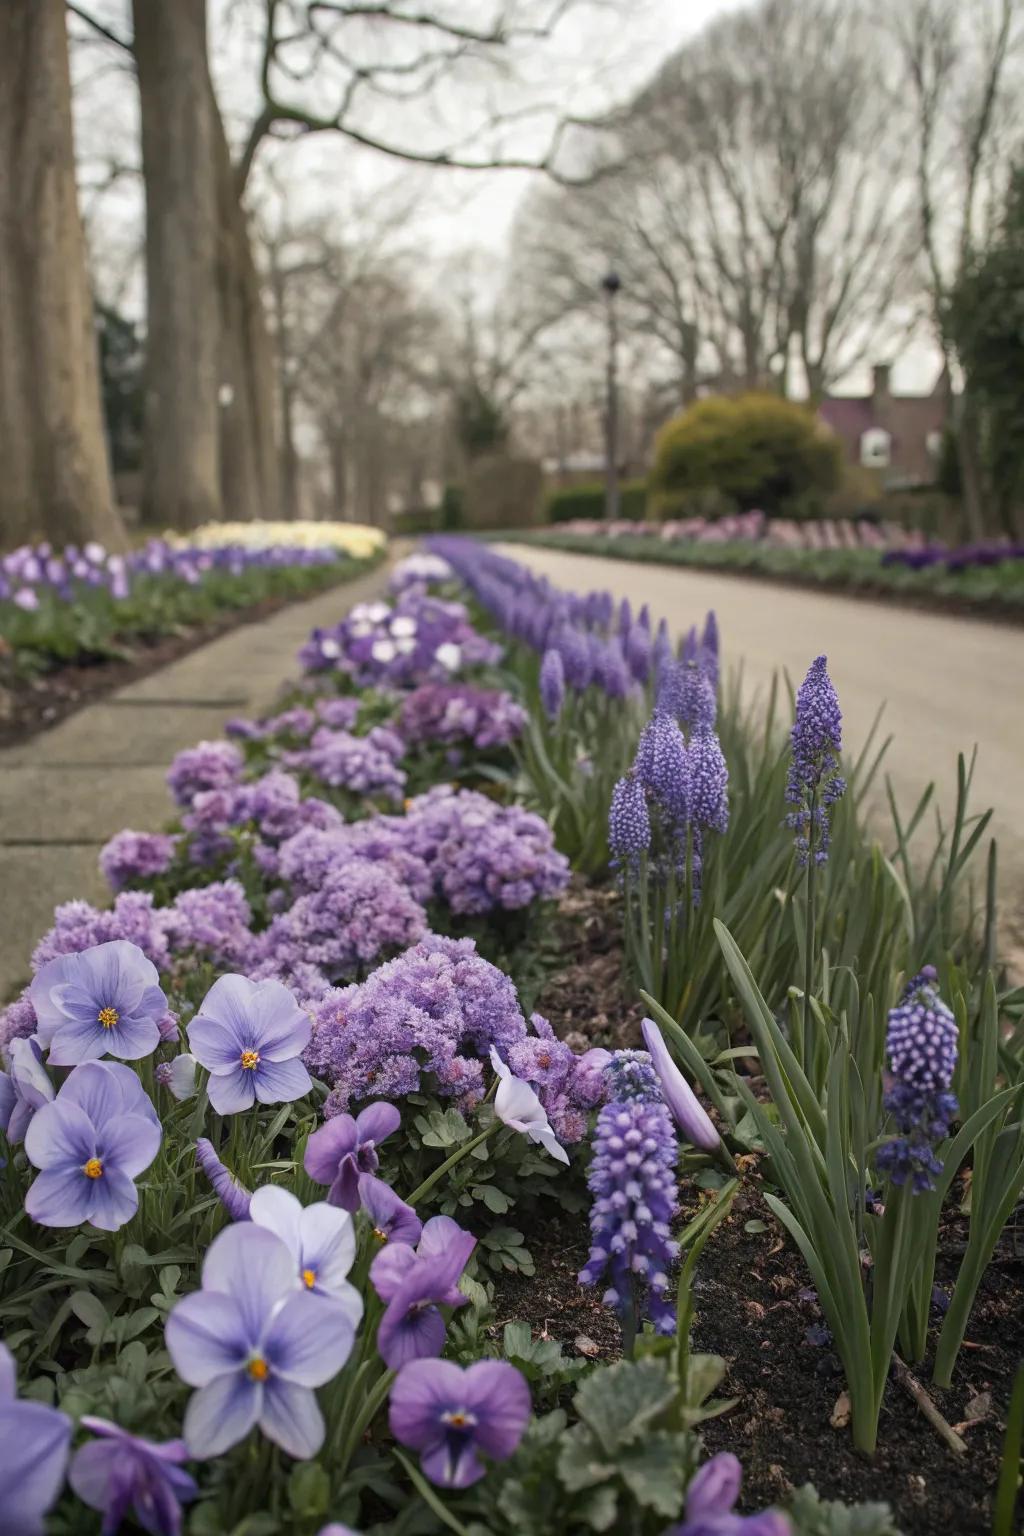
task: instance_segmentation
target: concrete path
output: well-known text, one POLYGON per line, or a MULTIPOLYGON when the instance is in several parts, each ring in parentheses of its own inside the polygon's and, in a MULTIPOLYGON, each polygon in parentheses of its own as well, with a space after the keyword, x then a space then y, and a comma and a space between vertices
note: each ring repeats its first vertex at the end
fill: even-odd
POLYGON ((636 604, 648 602, 655 617, 665 616, 677 635, 714 608, 718 616, 726 667, 742 662, 747 685, 763 688, 775 668, 786 668, 796 685, 817 653, 826 653, 843 710, 845 743, 853 753, 863 744, 879 705, 885 701, 884 731, 895 735, 885 759, 901 813, 909 810, 933 778, 941 807, 950 809, 955 799, 957 753, 979 747, 972 800, 975 810, 995 809, 990 829, 998 839, 1003 913, 1010 941, 1024 927, 1024 629, 941 615, 711 573, 509 545, 503 551, 572 591, 606 588, 636 604))
POLYGON ((0 751, 0 1004, 27 976, 30 950, 52 922, 54 905, 77 897, 102 904, 110 897, 97 865, 98 850, 118 829, 159 830, 173 810, 164 779, 172 755, 202 739, 219 737, 225 718, 268 711, 283 683, 298 676, 296 653, 313 626, 334 623, 351 605, 380 593, 386 582, 386 567, 355 581, 283 609, 262 622, 243 625, 163 669, 91 705, 23 745, 0 751))

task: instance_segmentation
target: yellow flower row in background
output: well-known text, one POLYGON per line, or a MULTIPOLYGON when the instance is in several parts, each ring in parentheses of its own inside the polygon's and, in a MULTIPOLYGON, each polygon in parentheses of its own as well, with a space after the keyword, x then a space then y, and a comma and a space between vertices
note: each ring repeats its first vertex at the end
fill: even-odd
POLYGON ((180 546, 211 548, 232 544, 239 544, 249 548, 283 547, 298 548, 336 548, 357 559, 369 558, 386 544, 386 534, 379 528, 349 522, 296 520, 284 521, 210 522, 186 534, 168 535, 168 541, 180 546))

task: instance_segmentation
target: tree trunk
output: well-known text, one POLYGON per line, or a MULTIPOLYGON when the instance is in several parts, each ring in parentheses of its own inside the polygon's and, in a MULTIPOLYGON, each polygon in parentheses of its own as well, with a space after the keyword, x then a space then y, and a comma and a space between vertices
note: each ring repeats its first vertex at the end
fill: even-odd
POLYGON ((959 399, 956 421, 957 444, 960 464, 961 486, 967 529, 972 540, 981 540, 986 536, 985 491, 976 414, 970 394, 967 384, 959 399))
POLYGON ((124 544, 124 530, 114 504, 102 417, 95 324, 75 182, 68 53, 63 0, 4 0, 0 7, 0 544, 45 537, 57 544, 94 538, 113 548, 124 544))
POLYGON ((214 122, 218 216, 217 278, 220 321, 219 381, 222 394, 220 422, 221 488, 227 515, 233 519, 277 518, 280 514, 279 471, 276 442, 274 357, 263 300, 261 279, 254 260, 246 213, 239 199, 236 175, 211 83, 210 94, 214 122))
POLYGON ((145 521, 183 530, 221 516, 220 459, 218 438, 219 338, 218 271, 218 187, 216 160, 219 130, 207 68, 205 0, 133 0, 135 49, 141 104, 142 148, 146 195, 147 344, 142 508, 145 521))

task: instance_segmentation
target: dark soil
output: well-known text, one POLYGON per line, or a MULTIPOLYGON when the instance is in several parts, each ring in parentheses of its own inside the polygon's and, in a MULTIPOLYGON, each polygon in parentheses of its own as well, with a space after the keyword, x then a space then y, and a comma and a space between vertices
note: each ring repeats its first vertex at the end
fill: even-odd
MULTIPOLYGON (((991 1529, 991 1500, 999 1470, 1006 1411, 1014 1374, 1024 1353, 1024 1255, 996 1257, 980 1290, 951 1388, 944 1392, 930 1386, 927 1363, 914 1371, 940 1410, 969 1446, 965 1457, 952 1455, 903 1389, 891 1381, 884 1400, 877 1453, 872 1462, 854 1452, 848 1428, 830 1424, 845 1384, 839 1362, 827 1344, 812 1344, 807 1333, 823 1323, 801 1257, 783 1237, 755 1193, 743 1194, 702 1255, 696 1282, 695 1348, 724 1356, 729 1369, 719 1395, 739 1400, 730 1412, 701 1426, 708 1453, 729 1449, 744 1463, 743 1507, 750 1510, 784 1501, 791 1491, 811 1481, 823 1497, 851 1503, 889 1502, 903 1536, 986 1536, 991 1529), (745 1231, 752 1219, 768 1230, 745 1231)), ((581 1289, 576 1278, 588 1252, 586 1216, 554 1211, 525 1226, 537 1275, 502 1277, 496 1299, 497 1322, 529 1321, 536 1337, 558 1340, 567 1355, 612 1360, 621 1349, 620 1327, 594 1291, 581 1289)), ((940 1279, 951 1281, 956 1269, 957 1231, 947 1232, 948 1255, 939 1264, 940 1279)))
POLYGON ((534 1000, 533 1007, 550 1020, 558 1035, 583 1048, 594 1043, 613 1049, 641 1045, 640 1024, 643 1012, 623 971, 621 898, 613 886, 589 886, 576 874, 560 900, 553 929, 545 944, 545 958, 551 968, 534 1000))
POLYGON ((0 747, 19 744, 54 725, 97 698, 151 674, 214 639, 242 625, 258 622, 293 602, 302 601, 329 589, 324 586, 299 597, 273 596, 245 609, 229 611, 213 622, 189 628, 186 632, 146 640, 138 638, 125 647, 130 653, 124 660, 99 657, 93 662, 57 665, 53 670, 33 675, 11 674, 0 651, 0 747))

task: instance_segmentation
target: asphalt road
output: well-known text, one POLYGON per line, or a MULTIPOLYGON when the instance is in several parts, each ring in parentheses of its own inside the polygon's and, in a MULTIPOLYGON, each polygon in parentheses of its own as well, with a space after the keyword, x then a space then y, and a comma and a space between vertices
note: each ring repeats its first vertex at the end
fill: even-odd
POLYGON ((786 669, 797 685, 814 656, 825 652, 844 714, 844 746, 853 755, 861 748, 880 704, 884 702, 883 729, 895 737, 884 759, 901 812, 910 811, 928 782, 935 780, 938 804, 947 811, 955 801, 957 754, 978 748, 972 799, 974 810, 994 809, 990 830, 998 839, 1004 936, 1016 950, 1024 929, 1024 629, 968 618, 921 612, 891 604, 788 588, 744 578, 510 545, 504 551, 569 590, 605 588, 635 604, 648 602, 655 617, 666 617, 674 634, 681 633, 713 607, 718 615, 725 667, 742 662, 745 688, 764 688, 775 669, 786 669))

